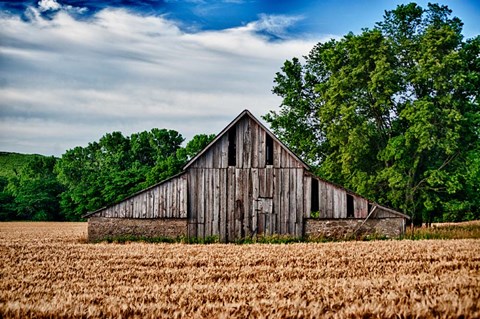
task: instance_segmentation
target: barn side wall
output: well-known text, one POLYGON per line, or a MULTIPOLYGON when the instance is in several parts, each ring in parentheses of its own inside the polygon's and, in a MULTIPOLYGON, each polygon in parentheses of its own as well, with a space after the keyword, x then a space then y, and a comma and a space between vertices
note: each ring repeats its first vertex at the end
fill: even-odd
POLYGON ((96 217, 119 218, 136 218, 141 219, 164 218, 187 218, 187 201, 186 197, 187 177, 183 174, 154 186, 138 193, 120 202, 101 210, 94 214, 96 217))
POLYGON ((316 219, 310 218, 305 220, 305 236, 312 238, 316 238, 316 237, 341 239, 356 235, 373 235, 375 234, 392 238, 400 236, 405 232, 405 218, 381 218, 369 219, 362 225, 365 219, 316 219))
POLYGON ((142 219, 136 218, 118 218, 96 217, 90 217, 88 220, 88 241, 97 241, 117 237, 126 236, 159 237, 167 237, 174 238, 182 236, 187 236, 187 219, 185 218, 142 219))

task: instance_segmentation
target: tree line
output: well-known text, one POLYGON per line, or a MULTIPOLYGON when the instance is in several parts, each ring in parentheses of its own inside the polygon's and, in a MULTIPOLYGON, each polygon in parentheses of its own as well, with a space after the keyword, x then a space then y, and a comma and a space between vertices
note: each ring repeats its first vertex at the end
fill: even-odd
POLYGON ((411 3, 386 12, 383 21, 377 23, 373 29, 365 29, 358 35, 350 33, 340 39, 317 44, 301 62, 297 57, 287 61, 276 75, 273 92, 283 99, 279 111, 272 111, 264 117, 274 131, 287 145, 315 168, 317 174, 376 201, 403 211, 413 217, 415 223, 480 218, 480 110, 479 103, 480 81, 480 36, 465 40, 461 34, 463 23, 456 17, 451 17, 452 11, 446 6, 430 3, 426 9, 411 3))
MULTIPOLYGON (((286 61, 274 79, 273 93, 283 98, 279 110, 269 112, 264 117, 276 135, 311 166, 316 174, 380 203, 400 210, 413 217, 415 222, 450 221, 480 219, 480 36, 465 40, 462 35, 463 23, 445 6, 430 3, 426 9, 411 3, 386 12, 382 21, 356 35, 351 32, 340 39, 317 44, 303 60, 296 58, 286 61)), ((214 135, 197 135, 182 148, 184 139, 178 132, 164 129, 155 129, 125 137, 120 132, 108 133, 97 142, 69 150, 59 159, 51 157, 36 157, 17 175, 8 179, 0 177, 0 219, 77 220, 84 214, 119 200, 179 172, 184 164, 212 139, 214 135)))
POLYGON ((180 172, 189 159, 206 146, 216 135, 198 134, 183 147, 184 138, 176 130, 156 129, 133 134, 127 137, 118 132, 105 134, 99 141, 90 143, 85 147, 79 146, 67 151, 60 158, 40 156, 34 156, 19 172, 8 178, 0 176, 0 220, 55 220, 78 221, 86 213, 108 205, 180 172))

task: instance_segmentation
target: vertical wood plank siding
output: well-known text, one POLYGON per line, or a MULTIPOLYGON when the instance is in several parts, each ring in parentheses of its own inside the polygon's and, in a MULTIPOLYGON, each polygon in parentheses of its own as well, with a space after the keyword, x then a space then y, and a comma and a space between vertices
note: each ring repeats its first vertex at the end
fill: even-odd
MULTIPOLYGON (((229 151, 229 135, 227 131, 189 165, 183 174, 135 195, 122 202, 99 211, 96 216, 127 218, 188 218, 188 236, 203 238, 207 236, 218 236, 221 241, 226 242, 256 235, 281 234, 295 236, 303 236, 305 218, 311 218, 311 207, 318 207, 319 218, 347 218, 347 195, 353 197, 353 217, 364 218, 368 215, 368 200, 315 177, 306 170, 303 163, 293 156, 291 152, 273 138, 273 157, 267 166, 267 131, 249 116, 243 116, 229 130, 235 130, 235 166, 229 166, 229 159, 233 158, 229 151), (312 206, 312 190, 318 192, 314 198, 319 201, 312 206), (312 188, 313 179, 319 186, 312 188)), ((388 216, 388 212, 379 210, 377 216, 388 216)))
POLYGON ((187 218, 187 203, 184 198, 187 187, 187 174, 182 175, 139 193, 123 201, 106 208, 102 210, 98 216, 102 217, 117 218, 138 218, 142 219, 159 218, 187 218))

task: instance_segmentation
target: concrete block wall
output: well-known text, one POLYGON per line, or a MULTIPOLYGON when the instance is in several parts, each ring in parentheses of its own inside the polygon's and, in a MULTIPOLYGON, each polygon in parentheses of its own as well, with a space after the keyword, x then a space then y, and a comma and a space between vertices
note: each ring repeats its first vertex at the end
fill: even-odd
POLYGON ((395 238, 405 233, 405 219, 401 218, 391 218, 371 219, 367 220, 362 226, 364 219, 317 219, 311 218, 305 220, 305 236, 313 238, 318 237, 342 239, 351 236, 355 233, 357 235, 371 235, 375 234, 385 236, 389 238, 395 238))
POLYGON ((96 241, 108 238, 131 235, 131 236, 154 237, 168 237, 175 238, 181 236, 187 236, 187 218, 149 219, 110 218, 104 217, 90 217, 88 221, 88 237, 89 241, 96 241))

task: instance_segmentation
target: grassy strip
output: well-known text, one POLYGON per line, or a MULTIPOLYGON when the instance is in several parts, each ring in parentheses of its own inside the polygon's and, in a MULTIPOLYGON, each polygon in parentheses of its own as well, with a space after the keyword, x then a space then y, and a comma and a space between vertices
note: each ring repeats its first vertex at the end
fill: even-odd
POLYGON ((416 228, 412 230, 408 228, 405 235, 400 238, 403 239, 417 240, 440 239, 480 239, 480 221, 474 221, 468 222, 455 224, 451 223, 442 225, 443 224, 437 224, 432 227, 428 227, 416 228))

